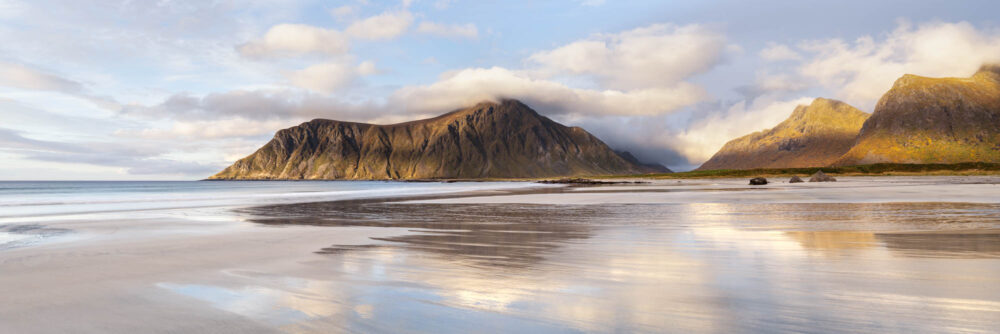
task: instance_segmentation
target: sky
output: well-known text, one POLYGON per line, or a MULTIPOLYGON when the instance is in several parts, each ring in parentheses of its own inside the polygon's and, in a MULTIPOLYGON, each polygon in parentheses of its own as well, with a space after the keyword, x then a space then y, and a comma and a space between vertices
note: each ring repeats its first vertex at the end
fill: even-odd
POLYGON ((616 149, 630 151, 643 161, 658 162, 679 171, 696 168, 730 139, 777 125, 798 106, 820 96, 840 100, 871 113, 880 96, 904 73, 935 77, 966 77, 981 65, 1000 61, 1000 2, 992 1, 498 1, 437 0, 367 1, 254 0, 172 1, 0 0, 0 180, 189 180, 206 178, 266 143, 277 130, 318 118, 386 124, 429 117, 487 100, 518 99, 557 122, 586 129, 616 149))

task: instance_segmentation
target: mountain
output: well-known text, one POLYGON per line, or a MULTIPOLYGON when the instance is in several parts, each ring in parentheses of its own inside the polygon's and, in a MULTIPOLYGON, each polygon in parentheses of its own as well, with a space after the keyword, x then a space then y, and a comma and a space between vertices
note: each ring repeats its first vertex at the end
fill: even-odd
POLYGON ((982 162, 1000 162, 1000 65, 986 65, 969 78, 931 78, 912 75, 905 75, 898 79, 890 90, 881 97, 871 117, 865 122, 858 135, 857 142, 835 165, 850 165, 886 162, 901 163, 949 163, 977 161, 982 162))
POLYGON ((457 110, 434 118, 390 125, 379 125, 318 119, 279 131, 269 143, 210 178, 236 180, 265 179, 419 179, 444 178, 523 178, 612 174, 634 174, 650 172, 650 168, 628 161, 582 128, 564 126, 542 116, 517 100, 505 100, 500 103, 481 103, 469 108, 457 110))
POLYGON ((673 173, 670 169, 663 165, 658 163, 648 163, 642 162, 628 151, 615 151, 618 155, 628 162, 640 167, 645 173, 673 173))
POLYGON ((869 115, 843 102, 818 97, 808 106, 798 105, 789 118, 771 129, 757 132, 732 140, 696 170, 809 167, 826 166, 834 162, 850 149, 854 143, 856 135, 869 115))

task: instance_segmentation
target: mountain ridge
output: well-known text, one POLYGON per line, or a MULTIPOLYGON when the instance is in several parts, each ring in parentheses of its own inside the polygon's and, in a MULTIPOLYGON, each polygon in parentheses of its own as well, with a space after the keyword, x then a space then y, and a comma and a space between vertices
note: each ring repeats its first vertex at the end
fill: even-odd
POLYGON ((864 124, 859 132, 856 143, 835 165, 845 165, 879 163, 952 163, 978 161, 985 162, 1000 162, 1000 65, 986 64, 968 78, 934 78, 907 74, 897 79, 892 88, 881 97, 872 115, 864 124))
POLYGON ((209 178, 213 180, 286 180, 309 179, 372 180, 470 178, 522 178, 617 174, 638 174, 655 171, 649 167, 630 162, 582 128, 564 126, 542 115, 517 100, 503 100, 499 102, 484 102, 427 119, 384 125, 316 119, 277 132, 272 140, 256 151, 209 178))
POLYGON ((841 101, 823 98, 815 98, 808 106, 800 105, 795 108, 789 117, 774 127, 729 140, 717 153, 695 170, 812 167, 825 166, 837 160, 852 147, 857 132, 869 115, 841 101))

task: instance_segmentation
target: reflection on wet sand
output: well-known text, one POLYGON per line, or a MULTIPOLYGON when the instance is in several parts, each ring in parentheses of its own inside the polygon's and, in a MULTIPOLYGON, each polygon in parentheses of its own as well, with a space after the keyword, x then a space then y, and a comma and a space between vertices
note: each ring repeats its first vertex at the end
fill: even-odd
POLYGON ((859 248, 878 247, 879 245, 874 233, 866 232, 836 231, 789 231, 784 234, 799 242, 804 248, 816 250, 833 250, 859 248))
MULTIPOLYGON (((447 332, 576 331, 592 332, 903 331, 917 332, 984 331, 1000 327, 1000 289, 1000 262, 996 261, 1000 239, 1000 206, 979 204, 909 203, 873 204, 706 204, 642 205, 402 204, 376 200, 265 206, 242 210, 254 222, 271 226, 298 225, 404 228, 400 235, 376 238, 368 245, 336 245, 316 250, 333 271, 321 277, 291 277, 280 280, 243 277, 248 287, 192 295, 259 296, 235 301, 205 300, 217 307, 278 324, 288 331, 307 332, 335 328, 347 331, 382 332, 417 331, 447 332)), ((209 286, 164 285, 177 293, 221 289, 209 286)))
MULTIPOLYGON (((438 205, 416 206, 397 204, 357 202, 331 202, 254 208, 247 211, 258 216, 253 222, 270 225, 368 226, 406 228, 416 233, 384 238, 372 239, 403 246, 410 250, 453 256, 459 256, 482 265, 510 267, 525 267, 542 260, 545 253, 571 240, 587 238, 596 226, 578 222, 603 218, 608 222, 616 218, 612 211, 603 207, 585 206, 566 208, 507 205, 438 205)), ((329 254, 350 250, 367 249, 378 245, 334 246, 318 251, 329 254)))
POLYGON ((922 256, 956 258, 980 258, 987 257, 1000 258, 1000 233, 991 233, 903 233, 876 234, 877 238, 885 243, 886 247, 897 252, 902 256, 922 256))

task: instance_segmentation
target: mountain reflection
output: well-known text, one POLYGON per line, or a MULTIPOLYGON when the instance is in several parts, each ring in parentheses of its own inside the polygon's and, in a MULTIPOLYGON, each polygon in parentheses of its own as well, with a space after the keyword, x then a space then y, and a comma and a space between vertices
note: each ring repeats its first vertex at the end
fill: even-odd
POLYGON ((240 275, 246 286, 234 288, 169 284, 163 286, 182 294, 227 297, 205 300, 217 307, 263 321, 278 323, 297 333, 333 328, 363 332, 664 332, 833 332, 885 328, 901 332, 982 331, 996 327, 1000 309, 995 260, 1000 250, 1000 206, 962 203, 746 204, 734 203, 571 205, 507 204, 422 204, 371 200, 262 206, 239 210, 252 222, 272 226, 301 225, 394 228, 362 245, 335 245, 317 250, 323 264, 276 280, 256 275, 240 275), (846 328, 841 324, 872 324, 868 327, 846 328), (233 301, 225 299, 234 294, 251 296, 233 301), (952 261, 957 257, 988 261, 952 261))
POLYGON ((382 242, 369 245, 334 245, 316 251, 322 255, 390 246, 470 260, 476 265, 510 267, 524 267, 543 260, 545 255, 561 245, 588 238, 602 228, 634 225, 653 226, 666 231, 681 231, 694 227, 717 226, 748 230, 783 230, 786 237, 799 243, 803 249, 828 252, 840 250, 879 247, 901 250, 900 256, 918 256, 979 257, 1000 255, 1000 234, 980 233, 954 234, 956 230, 993 230, 1000 221, 1000 206, 988 204, 952 203, 841 203, 752 205, 723 203, 657 205, 645 204, 581 205, 485 204, 409 204, 379 201, 347 201, 261 206, 241 210, 252 222, 269 225, 359 226, 409 229, 409 234, 371 239, 382 242), (921 233, 901 233, 904 231, 925 231, 921 233), (936 231, 953 231, 946 233, 932 233, 936 231))
POLYGON ((1000 234, 994 233, 893 233, 889 234, 876 234, 877 238, 885 243, 886 247, 904 256, 917 256, 961 258, 975 258, 1000 257, 1000 234))
MULTIPOLYGON (((406 228, 415 233, 372 239, 408 249, 454 257, 459 256, 478 265, 510 267, 525 267, 542 260, 545 254, 560 245, 576 239, 588 238, 599 225, 594 223, 625 219, 615 207, 595 206, 579 206, 561 207, 526 205, 444 205, 428 204, 414 205, 357 201, 279 205, 253 208, 245 211, 256 216, 250 221, 262 224, 277 225, 356 226, 406 228)), ((319 250, 318 253, 327 254, 380 247, 387 244, 353 246, 333 246, 319 250)))

